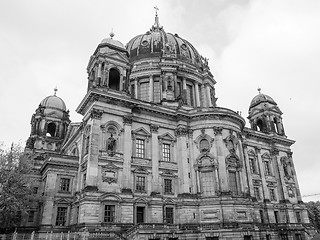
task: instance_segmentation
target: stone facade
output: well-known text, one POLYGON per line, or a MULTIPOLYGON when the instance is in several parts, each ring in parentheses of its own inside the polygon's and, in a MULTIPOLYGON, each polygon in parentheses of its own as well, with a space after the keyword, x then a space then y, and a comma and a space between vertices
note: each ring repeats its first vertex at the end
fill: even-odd
POLYGON ((111 36, 100 43, 90 59, 88 66, 88 90, 76 111, 84 116, 82 123, 71 123, 63 101, 55 95, 43 100, 31 120, 32 129, 26 150, 33 154, 36 168, 39 175, 39 194, 44 195, 44 201, 33 220, 28 222, 25 226, 37 226, 42 233, 50 231, 63 232, 71 231, 88 233, 89 239, 94 233, 108 239, 308 239, 309 222, 305 205, 302 201, 292 158, 291 145, 295 142, 286 137, 281 117, 282 113, 272 98, 260 92, 252 101, 249 108, 250 128, 245 127, 245 121, 237 112, 216 106, 215 83, 206 59, 201 56, 191 44, 177 35, 166 33, 160 25, 157 15, 155 23, 148 33, 133 38, 125 47, 111 36))

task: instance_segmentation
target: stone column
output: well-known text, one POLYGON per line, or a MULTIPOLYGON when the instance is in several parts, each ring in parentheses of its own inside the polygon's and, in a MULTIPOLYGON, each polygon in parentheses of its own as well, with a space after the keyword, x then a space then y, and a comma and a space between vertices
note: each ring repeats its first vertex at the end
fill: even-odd
POLYGON ((248 190, 250 194, 251 197, 254 197, 254 193, 253 184, 252 175, 251 173, 249 159, 247 146, 244 142, 242 145, 243 145, 244 159, 244 161, 246 172, 248 183, 248 190))
POLYGON ((206 87, 207 99, 208 107, 212 107, 211 96, 210 87, 208 84, 206 87))
POLYGON ((250 173, 250 168, 245 159, 243 150, 242 137, 240 133, 238 131, 237 136, 239 140, 239 146, 238 153, 241 161, 243 165, 243 168, 241 170, 241 177, 242 191, 246 192, 245 193, 249 192, 249 186, 247 176, 247 170, 248 168, 250 173))
POLYGON ((159 126, 157 125, 151 124, 150 127, 151 135, 152 141, 151 139, 152 147, 152 157, 151 155, 152 163, 152 187, 151 191, 156 193, 160 193, 159 174, 159 154, 161 154, 159 147, 158 132, 158 130, 159 126))
POLYGON ((134 92, 135 90, 134 96, 137 100, 138 98, 138 78, 135 78, 134 81, 134 92))
POLYGON ((132 116, 128 115, 123 117, 124 131, 124 147, 123 156, 124 160, 123 165, 123 171, 122 188, 125 189, 132 189, 133 184, 131 181, 131 167, 132 147, 132 138, 131 134, 132 126, 132 116))
POLYGON ((272 157, 272 161, 275 166, 274 167, 274 173, 276 177, 278 184, 277 190, 278 188, 280 193, 279 199, 280 198, 279 200, 285 200, 289 199, 288 194, 288 193, 285 182, 284 181, 285 178, 283 170, 281 168, 281 164, 279 156, 279 150, 276 149, 276 148, 272 148, 270 152, 272 157))
POLYGON ((182 97, 185 103, 187 102, 187 90, 186 79, 187 78, 183 77, 183 86, 182 93, 182 97))
POLYGON ((189 193, 189 187, 188 170, 189 168, 187 160, 188 155, 187 152, 187 146, 186 148, 187 142, 187 138, 186 140, 187 134, 187 129, 186 129, 182 127, 178 127, 175 131, 175 133, 177 137, 177 152, 178 150, 177 159, 178 169, 179 193, 189 193))
POLYGON ((224 192, 229 191, 229 189, 227 177, 227 173, 225 161, 225 158, 223 150, 223 145, 222 134, 223 128, 221 127, 215 127, 213 128, 216 139, 215 137, 215 139, 217 151, 217 156, 219 167, 220 186, 220 191, 224 192))
POLYGON ((196 102, 196 107, 200 107, 201 103, 200 102, 199 90, 199 86, 197 82, 195 82, 194 85, 195 92, 196 102))
POLYGON ((103 80, 101 80, 102 72, 102 67, 101 69, 102 65, 102 63, 100 60, 98 63, 98 71, 97 75, 98 79, 97 84, 98 86, 102 85, 101 81, 103 80))
POLYGON ((103 113, 101 110, 93 108, 91 111, 90 116, 91 129, 90 136, 89 144, 88 159, 87 163, 86 184, 86 188, 90 188, 89 189, 94 191, 98 190, 98 167, 99 145, 100 131, 101 120, 103 113))
POLYGON ((123 89, 123 74, 121 71, 120 77, 119 90, 120 91, 124 90, 123 89))
POLYGON ((151 74, 149 77, 149 101, 151 102, 155 101, 153 100, 154 90, 154 82, 153 77, 151 74))
POLYGON ((207 100, 205 92, 205 87, 203 83, 201 86, 201 94, 203 97, 203 101, 202 106, 204 107, 208 107, 207 102, 207 100))
POLYGON ((266 179, 265 175, 263 178, 262 174, 265 174, 264 168, 264 164, 261 157, 261 149, 259 148, 255 148, 256 153, 259 165, 259 170, 261 175, 262 185, 262 190, 263 196, 261 196, 265 199, 269 199, 270 201, 270 196, 268 187, 267 186, 266 179))
POLYGON ((179 94, 178 91, 178 86, 177 77, 177 73, 174 73, 173 77, 174 79, 174 91, 175 95, 174 93, 175 100, 177 98, 179 94))
POLYGON ((298 183, 297 177, 293 161, 292 156, 293 153, 292 152, 288 152, 287 155, 292 166, 291 169, 293 173, 293 176, 295 183, 297 198, 298 201, 302 201, 302 198, 300 190, 298 183))
POLYGON ((106 75, 105 86, 108 87, 109 87, 109 70, 111 69, 106 69, 106 75))

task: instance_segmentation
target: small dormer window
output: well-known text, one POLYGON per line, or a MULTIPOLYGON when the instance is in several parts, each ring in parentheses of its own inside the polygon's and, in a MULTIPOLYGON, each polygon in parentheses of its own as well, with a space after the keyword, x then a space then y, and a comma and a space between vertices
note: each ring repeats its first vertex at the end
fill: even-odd
POLYGON ((50 123, 49 123, 47 127, 47 131, 46 136, 54 137, 55 136, 56 128, 56 124, 52 122, 50 123))
POLYGON ((120 74, 118 70, 114 68, 112 68, 111 70, 110 68, 109 75, 109 85, 108 87, 115 90, 119 90, 120 84, 120 74))

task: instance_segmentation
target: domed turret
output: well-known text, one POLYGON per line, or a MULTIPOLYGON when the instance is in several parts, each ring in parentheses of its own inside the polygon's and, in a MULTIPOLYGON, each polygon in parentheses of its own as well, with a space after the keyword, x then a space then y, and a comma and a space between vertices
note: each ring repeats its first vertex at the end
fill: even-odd
POLYGON ((270 132, 276 133, 280 135, 285 135, 284 130, 282 122, 282 116, 281 118, 282 113, 277 104, 270 96, 261 93, 261 89, 259 88, 259 94, 255 96, 252 100, 250 104, 249 110, 249 114, 248 118, 250 122, 252 129, 266 133, 272 133, 270 132))
POLYGON ((27 148, 34 149, 32 148, 40 149, 44 149, 56 151, 59 150, 61 144, 65 136, 68 126, 70 122, 69 117, 69 111, 66 110, 66 106, 64 102, 60 97, 56 96, 56 88, 54 95, 49 96, 42 100, 39 105, 37 109, 35 114, 33 114, 31 121, 31 133, 27 143, 27 148))

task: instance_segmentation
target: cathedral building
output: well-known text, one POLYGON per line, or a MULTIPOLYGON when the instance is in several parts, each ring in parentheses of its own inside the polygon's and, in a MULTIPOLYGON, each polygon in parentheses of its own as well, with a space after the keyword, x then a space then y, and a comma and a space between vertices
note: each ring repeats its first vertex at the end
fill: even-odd
POLYGON ((250 127, 246 127, 245 119, 233 110, 217 106, 215 92, 215 80, 209 68, 207 59, 201 56, 193 45, 178 35, 165 32, 156 14, 155 21, 150 30, 143 34, 133 37, 126 46, 114 39, 114 35, 102 40, 90 58, 87 69, 87 92, 76 110, 83 118, 81 123, 71 123, 65 102, 55 94, 42 100, 32 117, 30 136, 25 150, 32 155, 39 185, 38 194, 43 194, 43 202, 35 209, 30 209, 29 216, 23 223, 27 227, 37 227, 38 233, 57 232, 76 232, 88 238, 157 240, 192 239, 204 240, 231 239, 296 239, 309 239, 310 226, 305 205, 302 201, 292 156, 291 145, 295 142, 286 136, 282 120, 282 113, 274 99, 260 92, 250 101, 248 118, 250 127))

